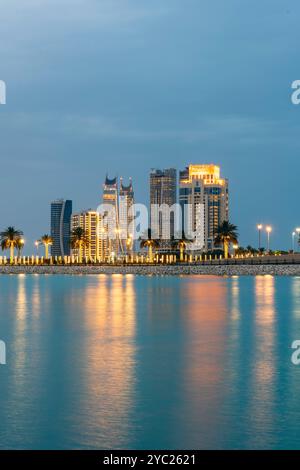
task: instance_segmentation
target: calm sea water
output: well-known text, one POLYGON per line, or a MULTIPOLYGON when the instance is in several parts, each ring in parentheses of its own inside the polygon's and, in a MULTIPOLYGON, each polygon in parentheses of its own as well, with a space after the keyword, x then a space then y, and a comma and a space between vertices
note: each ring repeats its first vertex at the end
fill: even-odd
POLYGON ((300 337, 300 278, 276 278, 268 276, 231 278, 201 277, 142 277, 116 275, 100 276, 0 276, 0 338, 7 343, 7 366, 0 366, 0 448, 44 449, 87 448, 93 449, 194 448, 202 449, 217 448, 300 448, 300 368, 291 364, 291 343, 300 337))

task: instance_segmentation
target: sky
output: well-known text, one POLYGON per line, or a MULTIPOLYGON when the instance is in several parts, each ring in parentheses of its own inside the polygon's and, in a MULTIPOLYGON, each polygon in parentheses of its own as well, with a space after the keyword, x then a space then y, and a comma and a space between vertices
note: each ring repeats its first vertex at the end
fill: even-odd
POLYGON ((299 203, 300 143, 300 107, 291 103, 291 83, 299 78, 300 2, 296 0, 135 0, 1 0, 0 61, 0 79, 7 83, 7 105, 0 105, 0 229, 12 225, 24 231, 28 251, 32 251, 33 241, 50 231, 50 201, 57 198, 72 198, 75 211, 97 207, 101 200, 103 182, 106 174, 123 176, 125 182, 132 175, 137 202, 149 203, 148 177, 150 169, 172 167, 182 169, 190 163, 215 163, 220 165, 222 175, 230 180, 230 221, 238 226, 241 245, 257 245, 256 223, 271 224, 273 228, 271 248, 291 249, 291 233, 300 223, 299 203))

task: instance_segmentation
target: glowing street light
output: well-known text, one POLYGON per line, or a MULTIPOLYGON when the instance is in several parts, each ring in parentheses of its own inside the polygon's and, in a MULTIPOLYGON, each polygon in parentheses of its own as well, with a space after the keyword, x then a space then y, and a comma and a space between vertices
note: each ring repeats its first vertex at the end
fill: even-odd
POLYGON ((132 243, 133 241, 132 236, 133 235, 129 234, 127 239, 126 242, 127 251, 130 251, 132 247, 132 243))
POLYGON ((234 252, 234 256, 237 256, 237 251, 239 247, 239 245, 238 244, 234 244, 233 246, 234 252))
POLYGON ((270 235, 272 231, 272 227, 270 226, 268 226, 266 227, 267 237, 268 242, 267 247, 267 251, 270 252, 270 235))
POLYGON ((261 232, 263 228, 263 225, 262 224, 258 224, 257 226, 258 232, 258 236, 259 242, 258 247, 260 251, 261 248, 261 232))

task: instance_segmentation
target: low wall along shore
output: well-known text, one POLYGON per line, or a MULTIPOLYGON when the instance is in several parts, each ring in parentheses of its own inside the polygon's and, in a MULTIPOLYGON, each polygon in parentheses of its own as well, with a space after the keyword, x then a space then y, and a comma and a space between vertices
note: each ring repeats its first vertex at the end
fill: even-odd
POLYGON ((300 276, 300 264, 279 264, 243 265, 242 264, 236 265, 193 265, 179 264, 177 265, 126 265, 122 266, 114 265, 108 265, 46 266, 17 266, 11 265, 0 266, 0 274, 37 274, 60 275, 85 275, 108 274, 123 274, 146 275, 160 276, 165 275, 204 275, 227 276, 277 275, 280 276, 300 276))

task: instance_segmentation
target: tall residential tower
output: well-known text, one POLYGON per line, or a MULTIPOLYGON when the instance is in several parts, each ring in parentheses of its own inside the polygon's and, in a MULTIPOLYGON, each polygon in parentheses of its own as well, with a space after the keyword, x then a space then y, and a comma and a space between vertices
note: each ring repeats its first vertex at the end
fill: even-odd
POLYGON ((191 164, 184 170, 180 172, 179 191, 179 199, 183 215, 186 232, 193 232, 194 243, 193 249, 201 251, 214 250, 214 239, 219 225, 224 221, 228 221, 228 180, 220 177, 220 167, 213 164, 191 164))
MULTIPOLYGON (((84 229, 88 242, 87 246, 83 247, 82 254, 86 260, 90 260, 94 262, 104 261, 106 256, 106 239, 102 236, 101 232, 102 226, 102 216, 96 211, 91 209, 78 213, 72 215, 72 221, 71 226, 72 230, 73 230, 79 227, 84 229)), ((79 249, 73 249, 71 253, 75 256, 79 255, 79 249)))
POLYGON ((60 199, 52 202, 51 205, 51 236, 53 240, 53 244, 51 247, 51 252, 52 256, 61 256, 61 257, 70 255, 70 229, 72 210, 72 200, 66 200, 60 199))

